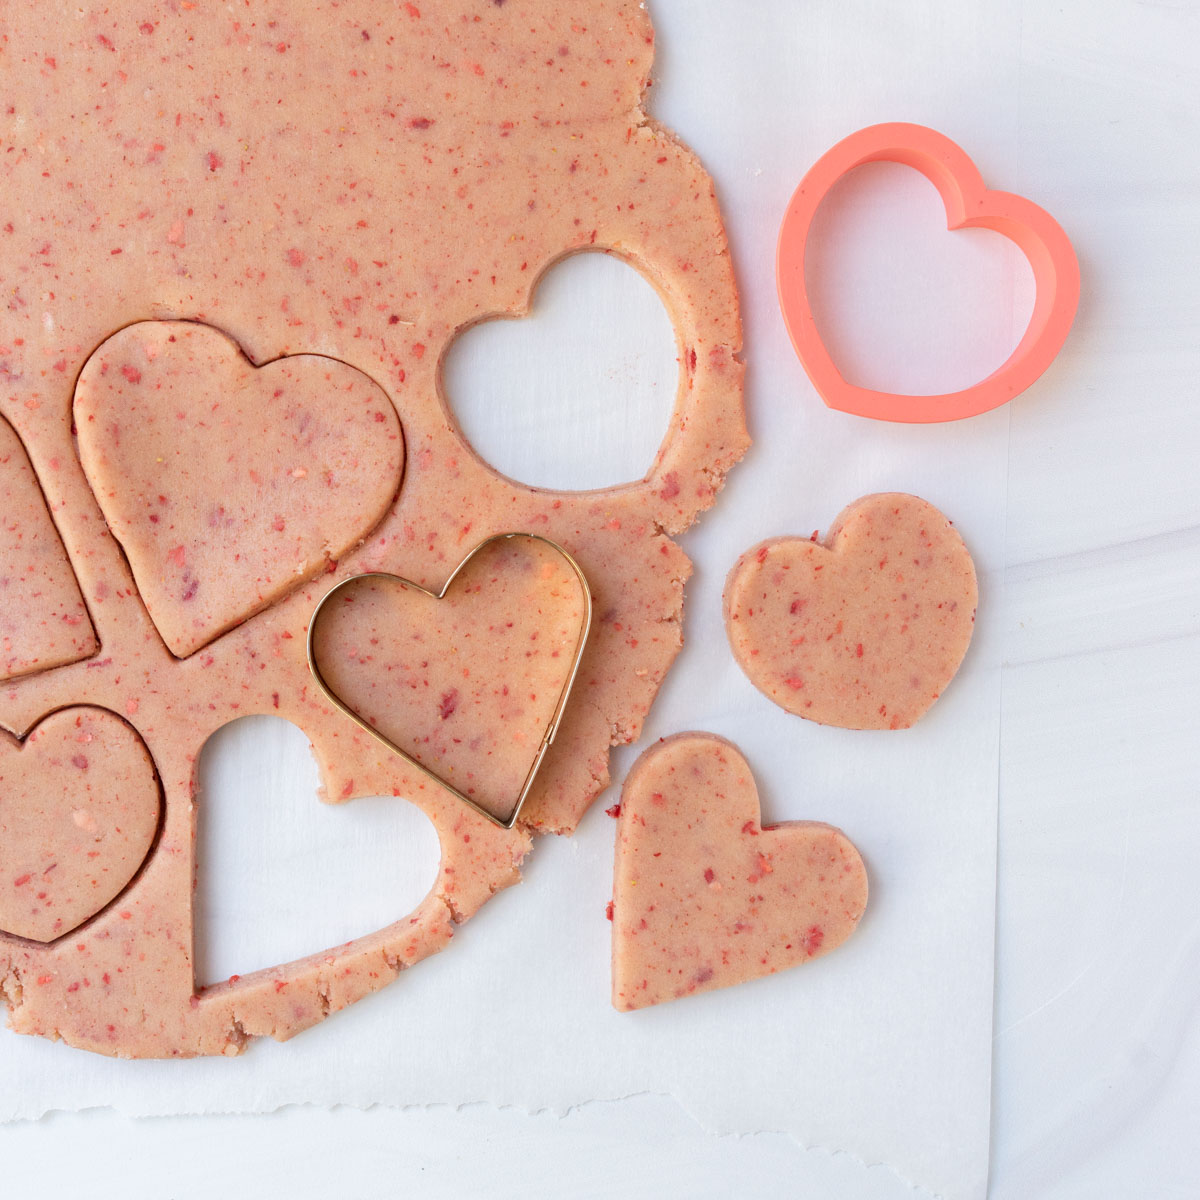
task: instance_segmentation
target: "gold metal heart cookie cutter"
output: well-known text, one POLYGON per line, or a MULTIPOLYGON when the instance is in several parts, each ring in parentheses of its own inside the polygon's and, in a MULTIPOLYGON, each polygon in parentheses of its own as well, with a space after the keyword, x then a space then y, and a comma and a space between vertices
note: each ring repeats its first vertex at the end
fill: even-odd
POLYGON ((537 534, 522 532, 511 532, 494 535, 483 540, 467 553, 446 579, 439 590, 434 591, 403 577, 386 572, 366 572, 353 575, 335 585, 318 602, 309 620, 306 647, 308 664, 312 675, 326 697, 333 705, 400 758, 494 824, 505 829, 513 828, 532 788, 543 760, 559 729, 579 668, 592 622, 592 595, 586 576, 575 558, 557 542, 537 534), (314 648, 314 635, 322 611, 331 600, 349 586, 366 579, 382 579, 397 583, 436 600, 444 599, 457 577, 478 554, 492 544, 517 538, 540 542, 555 550, 570 567, 579 581, 584 601, 584 614, 569 671, 561 689, 557 703, 529 769, 510 815, 505 819, 495 816, 445 778, 420 762, 345 703, 325 680, 317 663, 314 648))

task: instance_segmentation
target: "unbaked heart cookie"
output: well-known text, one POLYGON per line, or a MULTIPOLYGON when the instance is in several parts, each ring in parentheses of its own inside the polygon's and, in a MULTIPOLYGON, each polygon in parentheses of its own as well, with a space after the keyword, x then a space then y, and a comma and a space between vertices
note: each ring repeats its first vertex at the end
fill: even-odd
POLYGON ((0 931, 38 942, 49 942, 75 929, 102 910, 127 887, 145 860, 159 824, 160 800, 157 777, 144 743, 128 724, 102 708, 78 707, 59 710, 39 723, 22 743, 0 730, 0 931))
POLYGON ((854 931, 867 905, 867 875, 859 853, 845 835, 831 825, 805 821, 762 828, 758 795, 749 764, 734 744, 708 733, 683 733, 659 742, 640 757, 627 778, 621 797, 613 897, 613 1006, 627 1012, 699 992, 726 987, 803 963, 839 947, 854 931))
POLYGON ((343 363, 316 355, 285 356, 257 369, 230 339, 211 327, 189 322, 147 322, 127 327, 111 337, 91 356, 78 381, 74 409, 81 461, 108 524, 124 548, 146 608, 173 654, 183 658, 317 574, 362 540, 380 520, 400 486, 405 455, 400 424, 387 394, 365 374, 343 363))
POLYGON ((554 543, 519 533, 487 540, 468 555, 438 595, 393 575, 371 574, 345 580, 323 603, 311 626, 312 665, 333 698, 361 723, 502 824, 509 823, 541 759, 574 676, 590 622, 590 597, 580 571, 554 543))
POLYGON ((725 625, 734 657, 756 687, 785 710, 819 723, 854 729, 897 729, 910 727, 932 706, 957 672, 972 638, 978 595, 976 574, 969 551, 949 520, 930 503, 908 494, 889 493, 864 496, 842 511, 824 541, 791 537, 767 540, 743 554, 727 577, 724 594, 725 625))

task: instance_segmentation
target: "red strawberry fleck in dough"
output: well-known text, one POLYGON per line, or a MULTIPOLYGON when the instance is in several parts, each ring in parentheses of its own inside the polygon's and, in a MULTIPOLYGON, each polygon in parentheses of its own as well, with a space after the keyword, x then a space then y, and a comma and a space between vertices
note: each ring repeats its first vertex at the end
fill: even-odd
POLYGON ((628 776, 621 797, 614 876, 612 1003, 620 1011, 639 1009, 703 991, 726 987, 804 963, 836 948, 853 933, 865 909, 868 888, 864 862, 846 835, 830 825, 803 820, 762 828, 757 790, 748 763, 734 744, 708 733, 683 733, 660 742, 642 755, 628 776))
POLYGON ((743 554, 729 574, 724 591, 725 627, 735 659, 756 687, 785 710, 819 723, 853 729, 900 729, 910 727, 932 706, 957 672, 972 638, 978 595, 976 572, 969 552, 951 522, 937 508, 913 495, 892 493, 864 496, 841 512, 823 543, 813 538, 782 537, 765 541, 743 554))

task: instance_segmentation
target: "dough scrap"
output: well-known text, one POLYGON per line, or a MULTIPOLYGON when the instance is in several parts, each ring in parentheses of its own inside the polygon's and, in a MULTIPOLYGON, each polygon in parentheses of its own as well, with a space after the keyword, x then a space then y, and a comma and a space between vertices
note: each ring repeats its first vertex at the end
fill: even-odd
POLYGON ((972 636, 978 599, 977 577, 970 554, 953 524, 936 507, 914 496, 890 492, 860 498, 841 512, 823 542, 796 537, 766 540, 742 555, 729 573, 724 592, 725 625, 734 656, 755 687, 787 711, 822 724, 854 729, 904 729, 915 723, 941 695, 961 665, 972 636))
POLYGON ((0 681, 82 660, 94 654, 98 645, 80 590, 20 439, 7 421, 0 417, 0 681))
POLYGON ((683 733, 661 741, 641 755, 626 780, 621 797, 614 873, 612 1003, 620 1011, 631 1011, 700 992, 726 987, 804 963, 836 948, 854 932, 867 904, 867 875, 859 852, 841 831, 824 823, 801 821, 762 828, 757 789, 748 763, 734 744, 709 733, 683 733))
POLYGON ((681 643, 682 589, 691 564, 672 539, 706 509, 746 447, 737 291, 711 180, 693 155, 642 108, 654 46, 649 16, 637 1, 451 0, 406 6, 378 0, 265 0, 247 8, 115 1, 70 15, 41 0, 7 0, 0 63, 5 88, 0 157, 0 412, 22 438, 88 606, 101 648, 91 659, 11 680, 0 689, 0 724, 19 737, 63 704, 108 706, 144 737, 163 787, 164 813, 155 849, 122 899, 64 940, 42 947, 0 935, 0 982, 13 1028, 104 1053, 138 1057, 238 1053, 252 1036, 289 1037, 386 984, 436 949, 497 890, 515 882, 533 831, 570 831, 608 781, 609 746, 633 740, 681 643), (184 659, 172 654, 150 616, 77 458, 72 432, 73 382, 95 350, 126 325, 198 321, 228 336, 256 367, 287 355, 320 354, 359 370, 386 391, 400 419, 408 458, 399 495, 359 549, 184 659), (494 532, 543 533, 579 560, 593 592, 596 618, 566 716, 516 829, 501 831, 383 748, 327 702, 307 672, 305 626, 321 594, 349 574, 379 569, 436 588, 469 548, 494 532), (194 850, 195 761, 207 738, 229 720, 259 712, 283 716, 313 740, 327 800, 398 794, 421 806, 438 828, 443 858, 433 892, 413 914, 324 953, 198 990, 191 957, 194 850), (526 313, 539 276, 566 253, 593 250, 620 255, 660 291, 679 337, 680 382, 670 426, 644 480, 597 493, 544 492, 501 477, 465 442, 439 389, 439 366, 453 338, 474 321, 526 313))

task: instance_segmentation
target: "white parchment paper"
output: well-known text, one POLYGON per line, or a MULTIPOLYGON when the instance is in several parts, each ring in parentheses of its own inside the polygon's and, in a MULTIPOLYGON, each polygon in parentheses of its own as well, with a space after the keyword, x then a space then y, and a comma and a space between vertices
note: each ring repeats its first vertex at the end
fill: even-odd
MULTIPOLYGON (((871 875, 871 904, 857 936, 827 959, 773 978, 626 1016, 608 1007, 608 922, 614 825, 603 813, 615 791, 593 808, 574 838, 538 842, 522 885, 498 896, 458 933, 451 948, 385 990, 287 1045, 255 1044, 241 1060, 113 1062, 33 1039, 0 1034, 0 1120, 108 1104, 129 1115, 267 1111, 288 1103, 421 1105, 481 1102, 551 1111, 645 1092, 670 1094, 713 1132, 785 1131, 802 1143, 889 1165, 900 1179, 955 1200, 984 1196, 988 1153, 999 712, 998 595, 1005 536, 1008 412, 939 427, 892 426, 841 416, 822 407, 788 344, 774 295, 774 241, 785 203, 808 165, 842 135, 877 120, 922 120, 958 139, 994 186, 1037 193, 1021 176, 1011 64, 1018 30, 1002 16, 910 5, 901 25, 886 2, 864 3, 854 38, 829 4, 656 2, 660 71, 650 109, 698 151, 717 180, 743 292, 751 431, 756 443, 713 510, 683 540, 696 565, 686 598, 685 649, 653 709, 641 744, 614 754, 618 782, 648 740, 686 729, 711 730, 737 741, 756 770, 766 822, 811 818, 840 825, 860 847, 871 875), (843 505, 870 491, 913 491, 941 507, 958 525, 981 571, 978 635, 960 675, 925 720, 906 733, 856 733, 812 726, 776 709, 745 680, 728 653, 719 611, 723 577, 739 553, 764 536, 826 529, 843 505)), ((212 827, 205 836, 206 947, 214 976, 300 953, 387 921, 431 867, 432 842, 420 821, 371 803, 309 815, 316 776, 296 732, 267 721, 229 738, 230 761, 210 768, 212 827), (285 854, 272 830, 288 827, 285 854)), ((986 235, 947 235, 936 192, 905 169, 877 166, 845 186, 824 228, 818 265, 831 339, 869 382, 946 390, 989 372, 1016 343, 1028 305, 1025 265, 1011 248, 986 235)), ((628 449, 655 445, 673 394, 673 356, 647 288, 581 262, 559 267, 538 297, 611 348, 613 367, 562 377, 576 357, 558 348, 464 351, 450 384, 463 393, 463 419, 485 456, 520 462, 519 421, 571 435, 569 403, 596 417, 568 451, 629 479, 628 449), (523 413, 472 413, 466 392, 509 369, 527 374, 523 413)))

